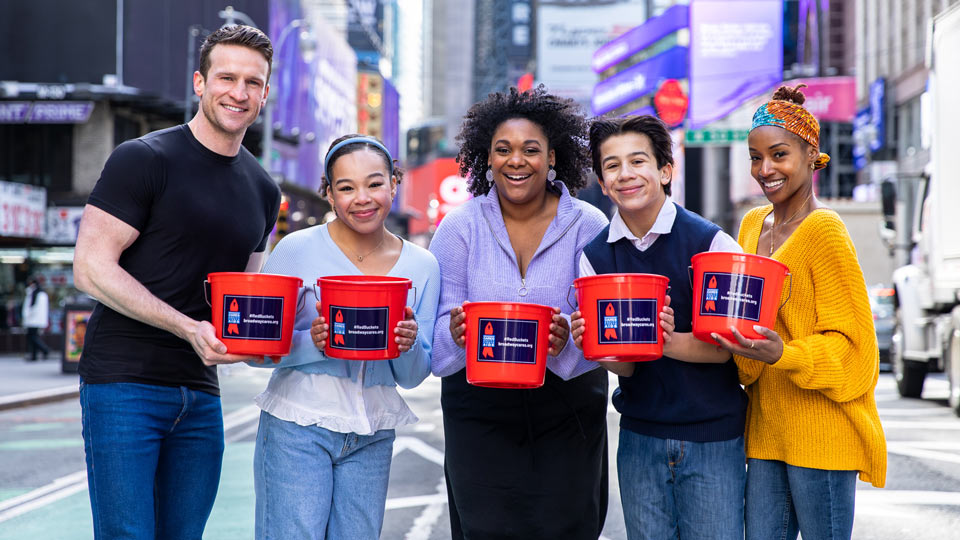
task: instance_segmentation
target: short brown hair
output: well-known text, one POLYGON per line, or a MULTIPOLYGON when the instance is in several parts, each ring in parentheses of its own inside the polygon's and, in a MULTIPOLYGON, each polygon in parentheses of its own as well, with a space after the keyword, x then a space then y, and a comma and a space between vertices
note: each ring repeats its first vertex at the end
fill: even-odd
POLYGON ((272 66, 273 47, 269 37, 263 32, 255 27, 244 25, 229 25, 220 28, 207 36, 200 48, 200 60, 199 71, 206 80, 210 66, 210 54, 214 47, 219 44, 237 45, 250 48, 262 54, 268 63, 268 80, 272 66))
MULTIPOLYGON (((600 146, 610 137, 631 132, 646 135, 650 140, 658 170, 669 164, 673 166, 672 139, 666 126, 659 118, 649 115, 637 115, 620 118, 599 118, 593 121, 589 130, 589 146, 593 170, 602 182, 600 146)), ((666 194, 671 195, 671 182, 663 186, 666 194)))

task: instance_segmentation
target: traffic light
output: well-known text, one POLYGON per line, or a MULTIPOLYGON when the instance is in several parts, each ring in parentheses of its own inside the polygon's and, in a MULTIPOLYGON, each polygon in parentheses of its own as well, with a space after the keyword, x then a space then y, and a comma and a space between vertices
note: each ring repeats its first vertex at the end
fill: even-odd
POLYGON ((360 71, 358 75, 358 91, 357 95, 358 115, 358 132, 362 134, 371 135, 383 140, 383 100, 384 84, 383 77, 377 72, 368 72, 360 71))

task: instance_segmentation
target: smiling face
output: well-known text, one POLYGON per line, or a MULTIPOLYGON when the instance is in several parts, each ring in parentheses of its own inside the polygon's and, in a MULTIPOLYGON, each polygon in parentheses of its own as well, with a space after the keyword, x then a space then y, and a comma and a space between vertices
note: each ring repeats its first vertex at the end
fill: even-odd
POLYGON ((327 200, 335 210, 339 219, 350 228, 360 234, 370 234, 379 230, 388 216, 396 190, 396 181, 391 178, 383 156, 377 151, 362 147, 352 152, 339 156, 331 167, 331 179, 326 191, 327 200))
POLYGON ((492 171, 499 196, 513 204, 522 204, 530 202, 545 195, 547 173, 555 161, 554 151, 548 147, 547 137, 539 126, 529 120, 521 118, 515 118, 505 121, 497 127, 492 138, 489 156, 489 165, 492 171))
POLYGON ((210 65, 205 78, 199 71, 194 74, 194 90, 200 98, 200 109, 207 124, 217 136, 229 139, 242 138, 245 131, 256 119, 267 98, 269 87, 267 83, 269 72, 269 65, 263 54, 249 47, 229 44, 217 44, 210 52, 209 59, 210 65))
POLYGON ((805 198, 812 179, 812 166, 817 156, 817 150, 786 130, 776 126, 760 126, 750 132, 748 138, 749 151, 751 162, 751 173, 760 185, 766 198, 772 203, 777 204, 785 202, 798 193, 805 198))
POLYGON ((647 135, 635 132, 626 132, 606 138, 600 145, 600 153, 601 175, 598 179, 604 194, 614 202, 623 214, 641 215, 650 212, 657 213, 666 197, 664 187, 672 178, 672 165, 668 163, 658 168, 651 140, 647 135))

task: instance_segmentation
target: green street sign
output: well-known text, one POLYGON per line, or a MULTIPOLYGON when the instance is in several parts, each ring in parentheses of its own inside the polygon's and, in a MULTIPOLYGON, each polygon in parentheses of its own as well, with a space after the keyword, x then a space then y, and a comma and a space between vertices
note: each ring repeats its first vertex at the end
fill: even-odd
POLYGON ((749 129, 703 129, 701 130, 686 130, 685 142, 689 145, 705 145, 712 144, 721 145, 735 142, 746 141, 749 129))

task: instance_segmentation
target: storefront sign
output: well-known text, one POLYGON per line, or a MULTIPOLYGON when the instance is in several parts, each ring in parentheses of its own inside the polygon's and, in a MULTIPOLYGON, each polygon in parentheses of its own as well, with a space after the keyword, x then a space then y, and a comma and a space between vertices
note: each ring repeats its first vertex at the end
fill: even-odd
POLYGON ((94 107, 94 101, 12 101, 10 102, 0 102, 0 123, 67 124, 87 122, 94 107))
POLYGON ((871 119, 870 123, 874 129, 873 136, 869 142, 869 147, 872 152, 876 152, 885 146, 885 109, 886 105, 885 88, 885 79, 879 78, 870 84, 870 109, 871 119))
POLYGON ((76 242, 80 222, 83 211, 83 207, 48 207, 46 213, 46 229, 44 237, 44 241, 49 244, 74 245, 76 242))
POLYGON ((856 112, 856 82, 854 77, 841 76, 835 77, 800 79, 783 82, 787 86, 794 87, 801 83, 807 86, 801 90, 805 96, 804 107, 810 112, 821 122, 833 122, 852 123, 856 112))
POLYGON ((0 236, 6 236, 30 238, 42 238, 45 232, 46 210, 46 188, 23 184, 0 181, 0 236))

